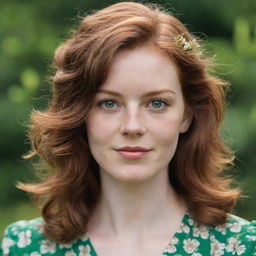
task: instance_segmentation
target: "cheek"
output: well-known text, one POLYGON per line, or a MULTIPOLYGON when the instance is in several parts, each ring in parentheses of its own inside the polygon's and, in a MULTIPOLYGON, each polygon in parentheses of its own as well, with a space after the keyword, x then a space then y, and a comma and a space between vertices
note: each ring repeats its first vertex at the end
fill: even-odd
POLYGON ((92 114, 88 116, 88 118, 86 122, 86 128, 89 142, 99 143, 100 144, 104 143, 104 140, 106 140, 108 136, 108 134, 111 134, 111 132, 113 129, 114 124, 107 119, 103 117, 92 113, 92 114))
POLYGON ((160 155, 158 157, 159 162, 162 162, 161 161, 166 163, 170 162, 176 150, 179 136, 179 132, 180 118, 175 119, 173 118, 167 118, 169 119, 161 120, 161 122, 156 122, 154 125, 154 140, 159 150, 160 155))
POLYGON ((172 118, 166 118, 161 120, 157 120, 157 122, 151 122, 151 127, 158 138, 162 140, 160 141, 166 141, 166 142, 171 140, 179 135, 179 129, 181 121, 179 117, 174 117, 172 118))

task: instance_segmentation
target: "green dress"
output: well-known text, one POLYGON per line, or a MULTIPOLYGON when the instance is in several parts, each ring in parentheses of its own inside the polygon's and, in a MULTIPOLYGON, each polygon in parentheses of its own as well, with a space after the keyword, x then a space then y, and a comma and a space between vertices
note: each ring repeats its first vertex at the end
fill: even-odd
MULTIPOLYGON (((204 256, 208 255, 215 256, 219 256, 223 255, 228 256, 240 255, 244 256, 251 255, 256 255, 256 221, 250 222, 231 214, 228 217, 227 224, 216 226, 198 226, 188 213, 186 213, 183 218, 178 231, 173 236, 161 255, 174 256, 204 256)), ((42 217, 27 221, 18 221, 8 226, 5 231, 0 251, 0 255, 23 256, 57 255, 72 256, 98 256, 86 232, 83 236, 71 243, 63 244, 59 244, 51 241, 42 235, 42 226, 43 222, 42 217)), ((120 256, 122 254, 120 247, 120 256)))

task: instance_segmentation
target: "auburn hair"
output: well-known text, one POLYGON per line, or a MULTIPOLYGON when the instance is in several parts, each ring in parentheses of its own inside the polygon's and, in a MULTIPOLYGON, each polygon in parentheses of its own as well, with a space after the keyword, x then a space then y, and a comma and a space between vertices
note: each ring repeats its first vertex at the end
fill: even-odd
POLYGON ((175 62, 178 69, 182 90, 186 105, 193 115, 193 120, 188 131, 180 136, 176 151, 169 165, 169 176, 170 184, 174 189, 185 201, 192 217, 200 224, 215 225, 225 223, 228 214, 232 209, 240 193, 239 189, 232 188, 232 179, 222 174, 233 166, 234 154, 220 136, 220 129, 226 104, 226 90, 229 84, 215 76, 211 71, 210 58, 195 51, 182 49, 175 39, 178 35, 182 35, 189 41, 196 39, 179 20, 156 4, 144 4, 132 2, 121 2, 89 14, 82 18, 78 28, 72 31, 70 38, 57 48, 54 57, 55 72, 52 78, 53 83, 52 98, 46 110, 42 111, 32 110, 28 131, 28 135, 31 141, 31 151, 22 157, 27 159, 38 155, 37 167, 43 170, 44 175, 40 175, 40 179, 37 183, 29 184, 18 183, 18 188, 33 194, 35 199, 39 200, 44 221, 44 233, 48 238, 61 243, 69 242, 85 233, 87 225, 94 208, 98 202, 101 194, 101 184, 98 165, 91 153, 89 148, 85 126, 85 122, 96 92, 106 79, 112 60, 117 52, 126 49, 143 46, 151 46, 156 47, 165 53, 175 62))

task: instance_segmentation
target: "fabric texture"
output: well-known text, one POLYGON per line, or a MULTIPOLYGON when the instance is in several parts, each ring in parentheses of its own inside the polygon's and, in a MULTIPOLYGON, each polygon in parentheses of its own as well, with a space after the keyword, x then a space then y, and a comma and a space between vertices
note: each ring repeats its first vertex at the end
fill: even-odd
MULTIPOLYGON (((158 256, 164 255, 171 256, 204 256, 208 255, 215 256, 231 256, 238 255, 247 256, 256 255, 256 221, 251 222, 231 214, 228 217, 227 224, 216 226, 198 226, 188 212, 183 218, 178 231, 174 234, 166 248, 161 255, 155 255, 158 256)), ((70 243, 64 244, 60 244, 50 241, 42 234, 43 218, 36 218, 36 219, 25 221, 20 221, 13 223, 6 228, 0 251, 0 255, 21 256, 59 255, 70 256, 98 256, 86 232, 83 236, 70 243)))

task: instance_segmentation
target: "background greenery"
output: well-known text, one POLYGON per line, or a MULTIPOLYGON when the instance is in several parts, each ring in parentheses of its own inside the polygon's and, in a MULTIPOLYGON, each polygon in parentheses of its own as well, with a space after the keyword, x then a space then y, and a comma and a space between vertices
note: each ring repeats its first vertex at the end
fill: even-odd
MULTIPOLYGON (((23 0, 14 0, 10 1, 1 1, 0 16, 0 143, 0 170, 1 174, 0 185, 0 229, 1 235, 5 226, 11 222, 20 219, 28 219, 39 215, 35 208, 33 208, 28 196, 15 188, 16 180, 29 181, 33 175, 33 169, 30 164, 21 159, 21 155, 29 151, 29 142, 25 136, 25 126, 32 108, 42 109, 46 106, 49 98, 50 86, 46 79, 53 54, 55 49, 67 36, 68 31, 77 24, 77 15, 84 15, 90 10, 103 8, 118 1, 73 0, 75 1, 61 0, 50 1, 38 0, 33 1, 23 0)), ((256 0, 228 0, 224 1, 200 0, 195 1, 181 0, 174 0, 170 1, 155 1, 171 11, 196 34, 207 40, 207 47, 210 53, 215 56, 216 61, 220 64, 216 70, 219 76, 230 81, 233 89, 229 95, 229 103, 223 128, 223 134, 236 152, 236 178, 241 183, 245 193, 248 197, 240 201, 236 208, 236 213, 244 218, 251 219, 256 218, 255 196, 256 188, 256 176, 255 172, 256 160, 256 134, 256 103, 255 99, 256 65, 256 0)))

